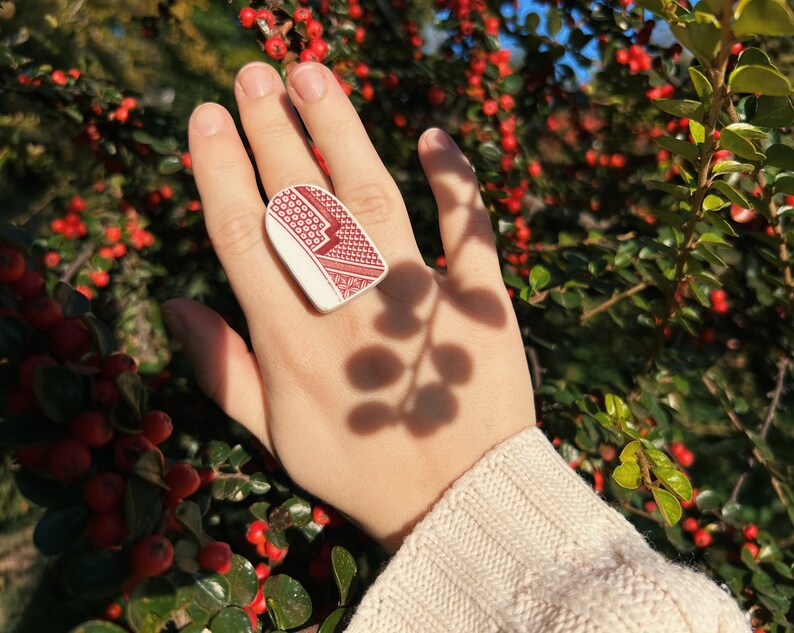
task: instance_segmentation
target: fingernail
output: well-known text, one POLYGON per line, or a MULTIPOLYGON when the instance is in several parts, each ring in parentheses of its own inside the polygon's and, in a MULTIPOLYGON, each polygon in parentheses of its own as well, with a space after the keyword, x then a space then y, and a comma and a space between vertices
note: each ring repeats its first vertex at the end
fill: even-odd
POLYGON ((162 315, 168 328, 172 335, 182 343, 183 343, 187 340, 188 330, 186 325, 182 317, 176 310, 168 309, 164 307, 162 311, 162 315))
POLYGON ((324 74, 317 65, 310 63, 300 64, 289 76, 290 84, 299 95, 303 101, 311 103, 319 101, 325 95, 327 86, 324 74))
POLYGON ((238 75, 238 82, 243 92, 250 98, 257 99, 265 96, 270 92, 272 85, 272 77, 265 67, 267 65, 260 63, 254 63, 246 66, 238 75))
POLYGON ((425 137, 425 143, 429 149, 438 150, 445 150, 451 148, 453 143, 451 138, 446 133, 439 129, 435 129, 425 137))
POLYGON ((225 119, 222 107, 215 104, 208 103, 200 106, 194 111, 192 118, 192 124, 195 130, 202 136, 212 136, 219 132, 225 123, 225 119))

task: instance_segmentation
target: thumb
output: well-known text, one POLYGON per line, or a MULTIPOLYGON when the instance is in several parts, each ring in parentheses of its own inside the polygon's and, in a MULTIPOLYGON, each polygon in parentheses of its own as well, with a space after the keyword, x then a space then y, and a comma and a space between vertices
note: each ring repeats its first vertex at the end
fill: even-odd
POLYGON ((163 317, 171 333, 182 345, 190 361, 201 389, 221 407, 228 415, 245 426, 270 448, 265 430, 265 414, 264 387, 256 356, 247 347, 244 341, 225 321, 219 314, 200 303, 189 299, 173 299, 165 303, 162 308, 163 317))

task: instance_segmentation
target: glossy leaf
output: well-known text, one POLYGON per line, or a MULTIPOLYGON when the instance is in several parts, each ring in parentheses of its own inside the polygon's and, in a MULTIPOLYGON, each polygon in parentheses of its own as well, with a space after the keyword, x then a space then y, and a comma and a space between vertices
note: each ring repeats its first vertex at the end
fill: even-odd
POLYGON ((229 600, 231 604, 241 606, 247 606, 255 597, 259 587, 256 571, 251 563, 243 557, 235 554, 232 560, 232 569, 224 575, 229 582, 230 594, 229 600))
POLYGON ((623 449, 620 454, 619 459, 621 463, 629 462, 632 463, 638 463, 638 458, 637 453, 641 450, 642 446, 640 442, 635 440, 628 443, 623 449))
POLYGON ((193 598, 200 607, 210 612, 214 612, 227 606, 230 602, 230 586, 228 580, 222 575, 215 573, 199 579, 194 583, 193 598))
POLYGON ((547 269, 541 265, 534 265, 530 271, 529 280, 530 287, 534 293, 546 287, 551 279, 551 275, 547 269))
POLYGON ((697 146, 687 141, 671 137, 658 137, 654 139, 659 146, 675 154, 683 157, 690 162, 694 164, 699 156, 699 151, 697 146))
POLYGON ((253 633, 253 629, 251 625, 251 621, 247 613, 242 609, 238 607, 227 607, 218 613, 212 620, 209 628, 212 633, 253 633))
POLYGON ((348 604, 354 590, 357 579, 357 565, 352 555, 344 548, 336 545, 332 550, 332 565, 334 578, 339 592, 340 599, 339 604, 343 606, 348 604))
POLYGON ((669 525, 673 525, 680 520, 682 513, 682 509, 678 500, 674 495, 667 491, 656 487, 652 487, 651 491, 656 502, 659 510, 665 520, 669 525))
POLYGON ((61 306, 65 318, 72 318, 79 317, 89 312, 91 308, 91 304, 87 297, 64 282, 60 281, 53 287, 52 296, 61 306))
POLYGON ((711 186, 722 194, 733 203, 738 205, 744 208, 751 209, 752 205, 750 201, 744 193, 733 187, 726 182, 721 180, 715 180, 711 186))
POLYGON ((667 489, 678 496, 685 501, 691 501, 693 490, 690 482, 684 474, 674 467, 654 467, 653 472, 661 481, 667 489))
POLYGON ((140 376, 134 372, 129 371, 120 373, 115 379, 123 400, 131 409, 135 414, 136 418, 140 419, 142 411, 146 410, 147 400, 147 391, 140 376))
POLYGON ((724 128, 720 136, 719 142, 721 148, 729 151, 740 157, 755 161, 761 161, 765 159, 764 154, 758 151, 752 142, 732 131, 724 128))
POLYGON ((40 519, 35 528, 33 536, 33 540, 37 548, 45 554, 50 555, 62 554, 74 548, 79 542, 87 526, 89 517, 87 509, 83 506, 73 506, 65 508, 50 510, 40 519))
POLYGON ((629 489, 637 489, 643 482, 640 466, 636 462, 627 461, 617 467, 613 473, 612 477, 621 487, 629 489))
POLYGON ((794 148, 790 146, 779 143, 768 146, 766 150, 766 165, 789 171, 794 171, 794 148))
POLYGON ((794 34, 794 14, 783 0, 739 0, 734 12, 735 21, 733 29, 735 34, 740 38, 752 35, 777 36, 785 36, 794 34))
POLYGON ((124 502, 124 511, 131 540, 142 536, 151 534, 160 519, 162 508, 162 504, 160 500, 160 489, 141 479, 134 477, 129 477, 126 482, 124 502))
POLYGON ((693 84, 697 94, 701 99, 710 97, 713 93, 713 88, 711 83, 703 72, 698 68, 694 66, 690 66, 688 69, 688 73, 693 84))
POLYGON ((715 164, 712 173, 715 175, 727 173, 751 173, 756 168, 751 164, 738 162, 731 160, 724 160, 715 164))
POLYGON ((703 106, 699 101, 687 100, 657 99, 652 102, 655 106, 664 112, 678 117, 697 118, 703 113, 703 106))
POLYGON ((67 368, 62 366, 44 366, 36 369, 33 382, 33 387, 36 400, 47 417, 55 423, 67 423, 85 407, 86 387, 81 376, 67 368))
POLYGON ((125 612, 127 621, 133 629, 137 631, 143 629, 151 621, 165 622, 170 618, 177 605, 176 586, 166 577, 146 578, 136 586, 127 604, 125 612))
POLYGON ((733 93, 747 93, 781 97, 789 96, 794 89, 789 81, 780 71, 766 66, 750 65, 746 66, 739 66, 732 71, 728 81, 733 93))
POLYGON ((275 625, 282 629, 288 629, 297 627, 303 624, 312 616, 312 604, 309 595, 298 581, 283 574, 268 577, 263 587, 269 614, 274 621, 275 625))
POLYGON ((774 128, 786 127, 794 121, 794 107, 789 97, 783 97, 761 96, 758 100, 758 104, 754 115, 751 121, 754 125, 763 127, 774 128))

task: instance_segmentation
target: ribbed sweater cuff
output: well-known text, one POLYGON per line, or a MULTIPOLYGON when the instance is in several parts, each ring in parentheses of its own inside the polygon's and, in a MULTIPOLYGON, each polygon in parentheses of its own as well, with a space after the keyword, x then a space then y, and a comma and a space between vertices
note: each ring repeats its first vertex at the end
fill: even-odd
POLYGON ((347 633, 435 632, 562 631, 569 633, 630 631, 692 633, 743 633, 749 630, 739 609, 730 597, 701 575, 668 562, 651 550, 633 526, 608 506, 566 464, 538 429, 528 429, 496 446, 456 482, 414 530, 362 600, 347 633))

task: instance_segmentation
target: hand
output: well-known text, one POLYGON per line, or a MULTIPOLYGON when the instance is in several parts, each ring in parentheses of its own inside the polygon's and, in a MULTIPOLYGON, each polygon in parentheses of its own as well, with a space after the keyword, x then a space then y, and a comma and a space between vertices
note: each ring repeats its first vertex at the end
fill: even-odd
POLYGON ((392 551, 449 486, 493 446, 535 422, 531 384, 518 326, 501 278, 490 220, 470 165, 449 136, 439 130, 427 130, 418 143, 420 158, 437 203, 448 271, 444 276, 423 264, 399 190, 373 148, 356 113, 330 71, 318 64, 303 63, 292 68, 285 88, 277 72, 265 63, 252 63, 240 71, 234 88, 242 122, 254 153, 259 174, 268 196, 294 184, 314 184, 333 192, 358 218, 389 264, 390 274, 380 285, 329 315, 315 311, 277 256, 264 232, 264 205, 257 188, 254 170, 229 113, 214 103, 198 107, 190 120, 190 151, 210 238, 248 321, 254 352, 217 314, 195 302, 180 299, 168 302, 163 310, 170 328, 185 347, 203 389, 230 415, 257 435, 298 484, 343 511, 392 551), (301 127, 301 118, 327 163, 330 180, 318 165, 301 127))

